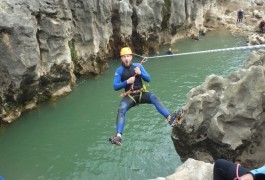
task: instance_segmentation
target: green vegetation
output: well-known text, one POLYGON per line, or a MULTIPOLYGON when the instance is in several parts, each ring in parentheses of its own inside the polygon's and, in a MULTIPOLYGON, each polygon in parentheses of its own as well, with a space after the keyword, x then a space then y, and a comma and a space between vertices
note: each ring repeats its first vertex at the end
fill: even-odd
POLYGON ((75 62, 77 61, 77 51, 75 49, 74 41, 72 40, 68 42, 68 45, 70 49, 71 57, 72 61, 75 62))
POLYGON ((71 69, 75 72, 73 73, 78 73, 79 71, 77 57, 77 52, 75 48, 74 40, 72 38, 72 40, 68 42, 68 45, 70 49, 72 63, 71 65, 71 69))
POLYGON ((161 26, 162 27, 162 31, 168 29, 168 22, 171 15, 171 0, 165 0, 165 2, 164 0, 165 4, 162 10, 162 18, 163 16, 161 26))

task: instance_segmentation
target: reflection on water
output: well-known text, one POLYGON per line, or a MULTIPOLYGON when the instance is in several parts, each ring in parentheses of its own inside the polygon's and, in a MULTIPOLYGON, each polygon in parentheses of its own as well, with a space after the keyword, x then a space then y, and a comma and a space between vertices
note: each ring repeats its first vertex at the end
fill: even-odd
MULTIPOLYGON (((111 88, 115 69, 120 65, 118 60, 110 62, 110 69, 103 75, 96 78, 83 78, 78 81, 71 94, 60 98, 55 102, 42 104, 39 108, 23 114, 21 118, 14 123, 1 128, 0 135, 0 174, 8 180, 62 180, 84 180, 91 179, 95 180, 110 179, 120 180, 149 179, 171 175, 181 163, 171 140, 171 129, 164 118, 160 115, 152 105, 141 105, 131 109, 127 114, 123 138, 123 146, 119 147, 108 144, 107 139, 115 133, 115 127, 117 108, 120 100, 119 96, 121 92, 116 92, 111 88)), ((213 74, 225 76, 241 67, 248 56, 249 51, 224 52, 153 59, 144 64, 146 70, 150 73, 152 80, 149 87, 150 91, 158 95, 164 104, 172 111, 181 107, 186 103, 186 94, 192 88, 201 84, 208 75, 213 74)), ((182 40, 171 46, 173 53, 177 53, 240 46, 245 45, 244 39, 240 37, 234 37, 226 33, 215 33, 211 32, 199 42, 188 39, 182 40)), ((170 46, 161 48, 161 54, 165 53, 170 46)))

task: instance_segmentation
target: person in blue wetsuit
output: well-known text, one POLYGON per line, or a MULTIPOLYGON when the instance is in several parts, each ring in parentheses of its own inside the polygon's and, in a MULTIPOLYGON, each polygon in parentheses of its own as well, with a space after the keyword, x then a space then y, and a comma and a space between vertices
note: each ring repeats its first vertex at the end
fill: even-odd
POLYGON ((214 180, 265 180, 265 166, 261 167, 257 169, 250 170, 246 168, 229 161, 222 159, 217 159, 214 164, 213 177, 214 180))
POLYGON ((169 50, 165 53, 168 55, 172 55, 173 53, 170 47, 169 50))
POLYGON ((148 73, 140 63, 132 63, 133 54, 131 49, 129 47, 125 47, 121 49, 120 53, 122 64, 121 66, 117 68, 115 73, 113 85, 114 90, 119 91, 117 90, 124 89, 125 91, 124 96, 120 102, 118 110, 116 126, 116 135, 110 138, 109 139, 110 143, 118 145, 121 145, 121 138, 123 131, 125 123, 125 115, 128 110, 136 105, 141 104, 153 104, 161 115, 165 117, 171 126, 176 125, 177 121, 181 118, 183 114, 183 109, 176 112, 171 115, 165 106, 161 102, 159 98, 155 94, 146 91, 146 89, 143 84, 142 80, 147 82, 151 82, 151 78, 148 73))

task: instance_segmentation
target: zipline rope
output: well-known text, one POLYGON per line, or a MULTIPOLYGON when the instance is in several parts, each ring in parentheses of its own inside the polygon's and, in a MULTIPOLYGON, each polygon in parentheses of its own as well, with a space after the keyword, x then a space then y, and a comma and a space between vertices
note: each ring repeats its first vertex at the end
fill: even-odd
POLYGON ((134 54, 134 55, 147 59, 161 58, 166 57, 178 56, 187 55, 197 54, 210 53, 215 52, 230 51, 237 50, 254 49, 258 49, 265 48, 265 44, 262 44, 260 45, 245 46, 241 47, 225 48, 221 49, 207 50, 201 51, 189 52, 176 54, 168 55, 155 56, 147 57, 136 54, 134 54))

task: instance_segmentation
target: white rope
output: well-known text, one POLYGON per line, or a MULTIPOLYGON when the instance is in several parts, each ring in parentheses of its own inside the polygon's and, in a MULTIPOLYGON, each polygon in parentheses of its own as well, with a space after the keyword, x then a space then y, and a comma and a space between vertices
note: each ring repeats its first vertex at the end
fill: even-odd
POLYGON ((265 44, 263 44, 259 45, 245 46, 241 47, 227 48, 221 49, 207 50, 203 51, 189 52, 176 54, 168 55, 155 56, 149 57, 145 57, 137 54, 133 54, 135 55, 143 58, 150 59, 166 57, 179 56, 185 55, 198 54, 208 53, 217 52, 228 51, 239 50, 252 49, 256 49, 265 48, 265 44))

